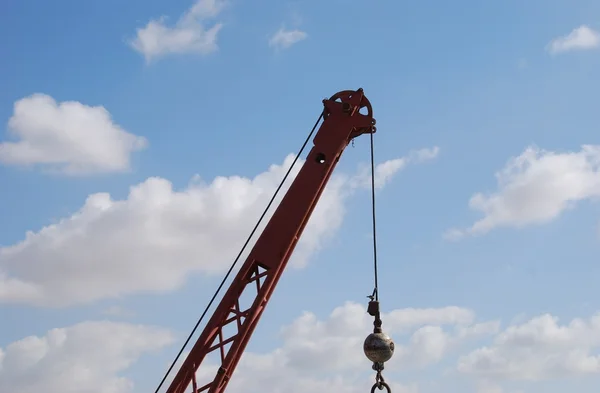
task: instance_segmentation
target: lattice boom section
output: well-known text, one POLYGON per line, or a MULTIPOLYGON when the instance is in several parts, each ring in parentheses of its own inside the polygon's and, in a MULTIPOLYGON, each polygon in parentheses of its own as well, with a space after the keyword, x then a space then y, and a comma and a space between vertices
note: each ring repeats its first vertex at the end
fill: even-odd
MULTIPOLYGON (((213 334, 210 340, 212 344, 208 350, 207 355, 219 349, 220 366, 216 373, 224 372, 223 367, 224 362, 231 345, 238 337, 247 318, 264 282, 270 271, 263 266, 259 262, 255 262, 249 274, 244 283, 245 284, 240 294, 233 305, 229 308, 229 313, 218 329, 213 334), (252 286, 256 290, 251 290, 252 286), (234 325, 234 329, 230 328, 234 325)), ((192 392, 196 393, 200 393, 209 389, 213 383, 212 381, 198 388, 196 377, 197 377, 195 372, 192 378, 192 392)))

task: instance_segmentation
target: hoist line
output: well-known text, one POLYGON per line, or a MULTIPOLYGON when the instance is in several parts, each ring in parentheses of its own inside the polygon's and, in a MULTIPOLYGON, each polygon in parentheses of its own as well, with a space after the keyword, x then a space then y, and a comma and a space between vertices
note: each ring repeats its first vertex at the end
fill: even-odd
POLYGON ((372 219, 373 252, 374 264, 374 290, 373 294, 375 302, 379 300, 378 274, 377 253, 376 221, 376 215, 375 192, 375 171, 374 148, 374 138, 373 133, 370 133, 370 144, 371 166, 371 177, 372 219))
POLYGON ((257 222, 223 279, 203 312, 172 363, 156 389, 154 393, 158 393, 187 346, 221 290, 227 280, 234 269, 245 250, 267 213, 284 184, 300 156, 309 142, 316 129, 323 117, 324 112, 323 110, 318 118, 304 142, 302 146, 299 150, 289 168, 257 222))

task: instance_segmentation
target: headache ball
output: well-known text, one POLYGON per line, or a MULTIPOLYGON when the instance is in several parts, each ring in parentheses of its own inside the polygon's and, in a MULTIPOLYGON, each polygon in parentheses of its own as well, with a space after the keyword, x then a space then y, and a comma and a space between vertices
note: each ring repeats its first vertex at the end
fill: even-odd
POLYGON ((363 348, 365 354, 368 359, 375 363, 383 363, 389 360, 393 356, 394 350, 394 344, 392 340, 389 336, 384 333, 372 333, 365 339, 363 348))

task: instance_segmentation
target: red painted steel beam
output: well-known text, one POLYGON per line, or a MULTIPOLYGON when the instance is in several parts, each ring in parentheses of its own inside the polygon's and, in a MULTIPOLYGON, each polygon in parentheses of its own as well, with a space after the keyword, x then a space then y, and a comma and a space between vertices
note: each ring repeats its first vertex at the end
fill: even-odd
POLYGON ((356 91, 342 91, 324 101, 323 121, 313 140, 314 145, 302 167, 260 236, 178 372, 168 388, 167 393, 183 393, 192 385, 192 392, 223 393, 234 371, 272 293, 343 151, 354 137, 375 132, 371 105, 361 89, 356 91), (221 364, 213 378, 203 381, 196 381, 196 372, 208 354, 219 350, 221 364), (254 301, 245 309, 240 309, 240 298, 247 291, 253 291, 254 301), (223 328, 230 324, 236 324, 236 333, 230 336, 224 336, 223 328))

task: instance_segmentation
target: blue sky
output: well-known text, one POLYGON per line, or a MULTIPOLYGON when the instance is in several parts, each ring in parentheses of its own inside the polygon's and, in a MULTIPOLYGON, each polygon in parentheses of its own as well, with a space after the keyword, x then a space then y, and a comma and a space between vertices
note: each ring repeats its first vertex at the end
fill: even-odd
MULTIPOLYGON (((590 0, 419 2, 266 1, 146 0, 92 2, 24 0, 0 4, 0 118, 4 124, 0 138, 0 393, 25 393, 44 385, 45 392, 151 392, 199 315, 290 162, 320 112, 322 99, 340 90, 362 88, 373 105, 378 128, 374 145, 382 183, 377 195, 381 298, 385 324, 400 348, 384 373, 397 393, 473 392, 477 393, 594 392, 599 380, 600 330, 596 259, 600 243, 600 147, 598 141, 600 74, 600 3, 590 0)), ((369 190, 358 185, 369 157, 368 137, 348 147, 289 268, 283 276, 228 390, 243 392, 286 389, 295 393, 331 389, 362 392, 369 389, 373 375, 360 347, 371 323, 362 308, 372 288, 369 190)))

